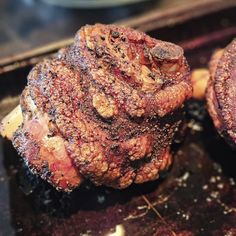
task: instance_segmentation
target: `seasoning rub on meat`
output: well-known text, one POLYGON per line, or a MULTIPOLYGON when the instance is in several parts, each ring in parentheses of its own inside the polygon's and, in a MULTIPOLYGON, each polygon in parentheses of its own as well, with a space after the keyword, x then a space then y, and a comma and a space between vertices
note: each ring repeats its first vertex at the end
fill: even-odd
MULTIPOLYGON (((13 135, 12 140, 14 146, 26 162, 31 170, 49 182, 59 190, 70 191, 79 185, 85 178, 97 185, 104 185, 116 188, 125 188, 134 183, 141 183, 157 179, 161 171, 166 170, 172 162, 170 147, 182 119, 184 102, 192 95, 192 88, 189 76, 189 68, 183 53, 182 48, 174 44, 154 39, 141 32, 128 28, 112 25, 97 24, 84 26, 76 34, 74 44, 68 48, 61 50, 55 58, 45 60, 34 67, 28 77, 28 83, 21 96, 20 104, 23 116, 23 122, 13 135)), ((2 125, 2 134, 6 125, 6 119, 2 125)))

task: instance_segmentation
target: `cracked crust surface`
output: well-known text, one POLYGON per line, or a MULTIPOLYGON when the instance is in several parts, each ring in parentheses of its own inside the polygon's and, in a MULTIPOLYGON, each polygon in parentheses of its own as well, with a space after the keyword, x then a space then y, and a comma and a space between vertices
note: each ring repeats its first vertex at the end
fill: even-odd
MULTIPOLYGON (((116 188, 124 188, 133 183, 140 183, 157 179, 161 170, 167 169, 171 163, 170 145, 181 121, 183 102, 191 96, 192 89, 189 77, 189 69, 181 47, 176 45, 151 38, 143 33, 127 28, 110 25, 97 24, 93 26, 86 26, 80 29, 76 35, 74 44, 68 49, 60 51, 58 57, 51 60, 46 60, 34 67, 28 77, 28 92, 39 114, 47 114, 47 121, 38 118, 47 128, 49 120, 56 131, 51 138, 60 137, 55 141, 67 154, 67 158, 72 164, 70 168, 74 170, 76 181, 69 187, 65 187, 64 190, 70 189, 81 183, 82 179, 89 179, 97 185, 104 185, 116 188)), ((35 164, 27 153, 29 145, 27 136, 19 139, 28 122, 30 134, 32 116, 27 115, 26 109, 22 112, 26 118, 23 126, 17 132, 13 141, 16 148, 22 156, 27 156, 29 165, 34 166, 35 164)), ((47 145, 39 141, 43 138, 39 135, 34 139, 42 146, 47 145)), ((54 170, 50 171, 57 180, 59 175, 54 174, 54 170)), ((23 95, 21 103, 24 108, 25 99, 23 95)), ((47 162, 52 162, 53 156, 49 156, 47 162)), ((42 156, 38 155, 36 159, 43 160, 42 156)), ((38 174, 42 175, 40 164, 38 174)), ((63 168, 59 171, 66 176, 67 172, 63 173, 63 168)), ((69 185, 71 175, 67 178, 69 185)))

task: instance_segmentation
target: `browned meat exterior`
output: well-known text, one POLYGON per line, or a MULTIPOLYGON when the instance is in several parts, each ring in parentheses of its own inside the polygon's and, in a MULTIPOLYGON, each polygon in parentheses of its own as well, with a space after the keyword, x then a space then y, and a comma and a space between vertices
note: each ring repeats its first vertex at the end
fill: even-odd
POLYGON ((24 116, 24 121, 22 126, 14 135, 13 142, 19 153, 23 156, 25 161, 33 172, 40 175, 41 177, 49 182, 58 189, 69 190, 75 188, 81 183, 82 179, 81 175, 79 174, 67 152, 65 146, 65 142, 57 128, 50 119, 47 113, 41 113, 34 104, 29 94, 28 88, 25 88, 21 97, 21 106, 24 116))
POLYGON ((213 120, 214 124, 218 131, 231 145, 235 147, 236 141, 236 108, 235 104, 236 98, 236 40, 233 40, 225 49, 217 51, 213 56, 211 60, 209 68, 211 77, 208 85, 206 97, 207 97, 208 110, 213 120))
POLYGON ((173 44, 154 39, 140 32, 127 28, 110 25, 97 24, 93 26, 86 26, 80 29, 76 35, 74 44, 69 48, 61 51, 55 59, 44 61, 34 67, 28 77, 28 85, 22 96, 21 103, 24 115, 24 123, 14 136, 13 144, 27 162, 30 168, 47 180, 59 189, 68 191, 79 185, 83 179, 88 179, 97 185, 104 185, 116 188, 126 188, 132 183, 140 183, 157 179, 160 172, 167 169, 171 163, 170 146, 181 122, 183 111, 183 104, 192 95, 192 89, 189 77, 189 69, 181 47, 173 44), (28 104, 27 97, 35 108, 32 112, 32 105, 28 104), (39 127, 40 132, 34 134, 39 127), (37 121, 37 126, 33 123, 37 121))

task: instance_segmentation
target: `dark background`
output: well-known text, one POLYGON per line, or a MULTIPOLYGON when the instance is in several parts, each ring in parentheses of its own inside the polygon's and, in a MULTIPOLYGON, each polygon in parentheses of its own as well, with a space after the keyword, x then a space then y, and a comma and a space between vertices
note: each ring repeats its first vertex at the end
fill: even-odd
POLYGON ((39 46, 69 37, 73 36, 80 27, 85 24, 90 24, 98 22, 103 23, 110 23, 146 13, 149 12, 163 9, 173 7, 180 4, 187 4, 189 0, 145 0, 142 2, 136 4, 124 5, 123 6, 94 9, 69 8, 58 6, 48 4, 41 0, 0 0, 0 58, 18 54, 39 46))

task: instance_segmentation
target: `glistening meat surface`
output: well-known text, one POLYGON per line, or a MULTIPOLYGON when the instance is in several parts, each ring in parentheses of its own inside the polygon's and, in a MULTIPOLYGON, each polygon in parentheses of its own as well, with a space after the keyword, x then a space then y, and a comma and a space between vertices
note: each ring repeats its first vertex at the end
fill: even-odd
POLYGON ((189 79, 189 69, 182 48, 174 44, 154 39, 140 32, 127 28, 110 25, 97 24, 93 26, 86 26, 80 29, 76 35, 74 44, 67 49, 61 51, 56 58, 44 61, 33 68, 28 77, 28 85, 21 99, 21 105, 23 109, 24 122, 14 135, 13 144, 26 161, 31 169, 59 189, 70 191, 81 183, 82 179, 87 179, 98 185, 104 185, 116 188, 126 188, 132 183, 140 183, 157 179, 160 172, 167 169, 171 163, 170 146, 181 122, 183 111, 183 104, 192 95, 192 89, 189 79), (52 151, 48 155, 48 144, 52 151), (34 133, 34 129, 42 131, 34 133), (59 159, 59 165, 54 163, 59 159), (27 101, 31 100, 31 107, 27 101))

